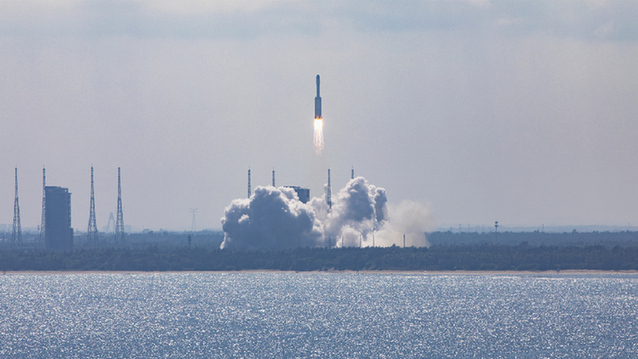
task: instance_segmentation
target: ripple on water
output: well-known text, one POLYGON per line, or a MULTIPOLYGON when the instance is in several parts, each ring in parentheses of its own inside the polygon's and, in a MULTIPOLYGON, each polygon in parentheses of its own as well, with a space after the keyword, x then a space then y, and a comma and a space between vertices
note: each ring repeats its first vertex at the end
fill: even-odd
POLYGON ((0 325, 0 358, 42 357, 241 357, 252 358, 275 357, 357 358, 378 357, 515 357, 519 358, 632 357, 638 353, 638 275, 539 276, 457 275, 428 276, 408 275, 293 273, 166 273, 159 274, 4 275, 0 277, 0 306, 4 315, 0 325))

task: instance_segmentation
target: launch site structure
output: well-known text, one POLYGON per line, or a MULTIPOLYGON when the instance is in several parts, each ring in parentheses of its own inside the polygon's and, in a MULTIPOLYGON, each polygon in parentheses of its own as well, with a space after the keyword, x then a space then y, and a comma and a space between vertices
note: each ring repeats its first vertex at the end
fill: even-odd
POLYGON ((90 209, 88 226, 87 231, 87 239, 89 244, 93 245, 97 244, 98 238, 98 233, 96 221, 95 207, 94 190, 94 169, 91 165, 91 172, 90 195, 90 209))
POLYGON ((21 225, 20 212, 18 192, 18 175, 17 168, 15 168, 15 193, 14 208, 13 227, 11 241, 11 247, 22 247, 22 236, 21 225))
POLYGON ((124 244, 125 240, 125 233, 123 217, 122 199, 121 192, 121 171, 119 166, 118 169, 118 190, 117 207, 117 211, 115 229, 115 237, 117 244, 124 244))
POLYGON ((251 196, 251 171, 249 167, 248 172, 248 177, 247 194, 247 198, 250 198, 251 196))
POLYGON ((45 229, 46 225, 45 220, 46 198, 45 192, 46 184, 46 176, 45 167, 43 167, 43 171, 42 172, 43 176, 42 187, 42 203, 41 222, 39 234, 38 244, 40 247, 44 247, 45 239, 45 229))
POLYGON ((45 245, 47 249, 55 249, 62 250, 72 248, 73 244, 73 230, 71 227, 71 194, 68 189, 56 186, 45 186, 45 193, 46 202, 45 215, 45 245))

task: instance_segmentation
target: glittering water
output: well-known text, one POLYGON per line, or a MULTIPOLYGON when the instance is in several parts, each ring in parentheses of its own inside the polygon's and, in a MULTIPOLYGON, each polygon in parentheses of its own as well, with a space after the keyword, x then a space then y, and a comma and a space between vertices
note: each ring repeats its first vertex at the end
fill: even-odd
POLYGON ((638 275, 571 275, 532 276, 476 275, 410 275, 294 273, 167 273, 153 274, 0 275, 0 358, 57 357, 71 358, 156 357, 336 358, 424 358, 459 357, 548 358, 635 357, 638 353, 638 275))

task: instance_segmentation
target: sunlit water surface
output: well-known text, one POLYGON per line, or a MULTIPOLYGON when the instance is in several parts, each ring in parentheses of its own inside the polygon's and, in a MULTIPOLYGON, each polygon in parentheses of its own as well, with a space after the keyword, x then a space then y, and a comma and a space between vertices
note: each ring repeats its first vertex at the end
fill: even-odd
POLYGON ((293 273, 168 273, 150 274, 0 275, 0 307, 3 315, 0 324, 0 358, 59 357, 69 358, 158 357, 183 358, 204 357, 287 358, 411 358, 471 357, 508 358, 550 358, 635 357, 638 353, 638 275, 568 275, 526 276, 484 275, 412 275, 293 273))

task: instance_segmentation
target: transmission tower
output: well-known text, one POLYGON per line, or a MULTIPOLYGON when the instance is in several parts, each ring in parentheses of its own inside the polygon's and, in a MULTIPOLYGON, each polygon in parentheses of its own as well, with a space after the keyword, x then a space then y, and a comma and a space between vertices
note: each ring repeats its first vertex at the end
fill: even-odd
POLYGON ((18 247, 22 246, 22 233, 21 228, 20 213, 18 191, 18 179, 17 168, 15 168, 15 194, 14 209, 13 228, 11 242, 11 246, 18 247))
POLYGON ((42 207, 41 222, 39 236, 39 244, 40 246, 44 246, 45 238, 45 232, 46 224, 45 220, 46 202, 45 190, 46 184, 46 179, 45 168, 43 167, 43 182, 42 203, 42 207))
POLYGON ((94 170, 92 165, 91 168, 91 181, 90 204, 90 210, 87 234, 88 243, 93 245, 97 244, 98 238, 98 232, 96 222, 95 206, 94 193, 94 170))
POLYGON ((250 198, 251 194, 251 171, 249 167, 248 172, 248 186, 247 190, 248 198, 250 198))
POLYGON ((330 169, 328 169, 328 180, 326 190, 326 202, 328 206, 328 207, 329 212, 332 206, 331 193, 331 186, 330 173, 330 169))
POLYGON ((121 194, 121 176, 120 167, 118 167, 118 190, 117 209, 117 213, 115 229, 116 242, 123 244, 125 239, 125 235, 123 217, 122 201, 121 194))

